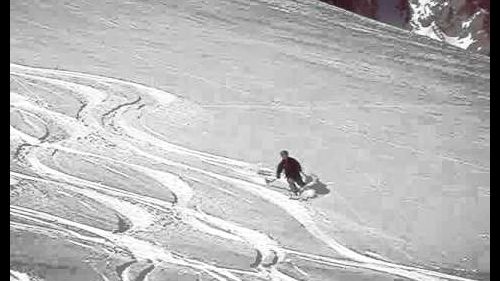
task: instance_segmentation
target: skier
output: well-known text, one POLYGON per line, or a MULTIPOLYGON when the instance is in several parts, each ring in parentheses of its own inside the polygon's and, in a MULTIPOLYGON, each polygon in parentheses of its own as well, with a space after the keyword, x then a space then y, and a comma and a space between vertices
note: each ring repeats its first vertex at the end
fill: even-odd
POLYGON ((283 170, 285 171, 285 175, 291 191, 297 196, 301 190, 294 184, 298 184, 301 188, 305 186, 305 184, 300 175, 302 171, 301 167, 299 163, 295 158, 289 157, 288 151, 284 150, 280 152, 282 160, 277 167, 276 178, 279 179, 283 170))

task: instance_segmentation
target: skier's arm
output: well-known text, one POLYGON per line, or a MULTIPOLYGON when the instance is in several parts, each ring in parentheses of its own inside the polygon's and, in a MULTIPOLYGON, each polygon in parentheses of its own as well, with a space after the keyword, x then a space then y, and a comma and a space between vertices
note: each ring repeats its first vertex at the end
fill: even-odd
POLYGON ((284 165, 283 160, 282 163, 281 161, 277 167, 276 175, 276 179, 277 178, 279 179, 281 174, 283 170, 283 163, 284 165))
POLYGON ((296 159, 292 159, 296 169, 297 169, 298 172, 302 172, 302 169, 300 164, 296 159))
POLYGON ((305 173, 304 173, 300 164, 298 161, 295 161, 297 166, 298 172, 303 175, 305 176, 305 173))

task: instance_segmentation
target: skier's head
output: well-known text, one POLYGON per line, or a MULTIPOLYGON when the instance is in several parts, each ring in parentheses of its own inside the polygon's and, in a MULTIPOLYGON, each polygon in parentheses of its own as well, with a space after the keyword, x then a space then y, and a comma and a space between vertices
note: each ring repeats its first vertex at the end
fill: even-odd
POLYGON ((283 159, 287 159, 289 154, 288 155, 288 151, 284 150, 280 152, 280 154, 282 158, 283 159))

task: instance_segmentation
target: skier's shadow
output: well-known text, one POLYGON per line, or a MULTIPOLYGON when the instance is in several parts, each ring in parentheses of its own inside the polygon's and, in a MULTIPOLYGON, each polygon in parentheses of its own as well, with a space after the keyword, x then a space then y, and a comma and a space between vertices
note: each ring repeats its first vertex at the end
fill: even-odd
POLYGON ((305 175, 305 183, 308 184, 306 188, 307 189, 311 189, 315 191, 315 197, 319 195, 325 195, 329 193, 330 193, 330 189, 328 188, 326 184, 322 183, 320 179, 316 178, 316 180, 313 176, 309 175, 305 175), (311 182, 315 182, 311 184, 310 185, 311 182))

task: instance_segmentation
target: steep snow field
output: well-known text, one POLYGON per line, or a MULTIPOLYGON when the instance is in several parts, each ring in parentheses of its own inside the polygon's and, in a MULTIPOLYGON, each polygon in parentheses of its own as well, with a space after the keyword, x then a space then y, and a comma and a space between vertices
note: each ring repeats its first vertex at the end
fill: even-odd
POLYGON ((465 53, 425 38, 414 38, 408 33, 315 1, 89 1, 27 2, 11 1, 10 130, 11 280, 429 280, 489 280, 489 58, 465 53), (283 182, 267 187, 259 171, 272 172, 284 147, 300 160, 307 173, 319 176, 317 187, 327 191, 306 203, 287 199, 283 182))

